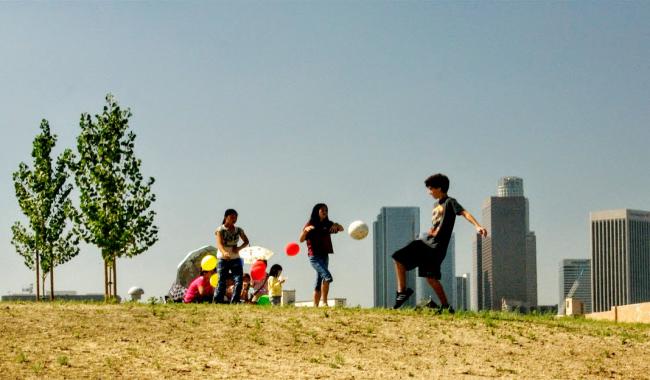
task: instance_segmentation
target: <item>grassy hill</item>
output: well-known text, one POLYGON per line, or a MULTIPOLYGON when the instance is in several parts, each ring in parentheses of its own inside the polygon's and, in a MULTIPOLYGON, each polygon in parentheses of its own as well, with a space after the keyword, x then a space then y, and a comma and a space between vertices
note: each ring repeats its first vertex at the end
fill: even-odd
POLYGON ((326 309, 219 305, 152 305, 146 304, 22 303, 2 302, 0 306, 0 378, 193 378, 306 379, 480 378, 487 377, 522 378, 613 378, 650 379, 650 325, 617 324, 549 316, 527 316, 505 313, 459 313, 455 315, 435 315, 427 310, 326 309))

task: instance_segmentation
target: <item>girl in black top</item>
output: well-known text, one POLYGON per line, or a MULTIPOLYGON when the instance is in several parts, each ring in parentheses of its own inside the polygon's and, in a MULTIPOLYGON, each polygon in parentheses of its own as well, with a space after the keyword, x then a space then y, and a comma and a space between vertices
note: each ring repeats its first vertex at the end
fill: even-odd
POLYGON ((318 307, 321 299, 326 307, 329 288, 329 284, 334 280, 328 268, 329 260, 329 254, 333 254, 333 249, 330 235, 345 230, 342 226, 329 220, 328 215, 328 208, 326 204, 322 203, 318 203, 313 208, 309 220, 304 227, 299 239, 301 243, 307 241, 309 261, 316 272, 316 282, 314 287, 313 300, 314 307, 318 307))

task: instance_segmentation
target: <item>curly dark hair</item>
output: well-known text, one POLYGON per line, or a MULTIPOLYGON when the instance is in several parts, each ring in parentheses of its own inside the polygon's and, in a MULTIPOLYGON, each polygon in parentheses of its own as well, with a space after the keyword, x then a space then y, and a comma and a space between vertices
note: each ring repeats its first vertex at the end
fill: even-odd
POLYGON ((450 184, 449 178, 445 175, 440 173, 438 173, 428 177, 425 181, 425 187, 437 188, 441 189, 442 192, 447 193, 449 188, 450 184))

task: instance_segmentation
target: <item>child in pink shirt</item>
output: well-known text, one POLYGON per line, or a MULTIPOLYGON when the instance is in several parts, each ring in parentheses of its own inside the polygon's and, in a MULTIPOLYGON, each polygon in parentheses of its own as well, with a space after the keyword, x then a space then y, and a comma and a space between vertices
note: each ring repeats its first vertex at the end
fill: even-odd
POLYGON ((184 299, 184 303, 192 303, 211 302, 213 297, 214 291, 214 287, 211 286, 210 281, 210 277, 216 272, 213 270, 209 271, 201 271, 201 275, 192 281, 185 294, 184 299))

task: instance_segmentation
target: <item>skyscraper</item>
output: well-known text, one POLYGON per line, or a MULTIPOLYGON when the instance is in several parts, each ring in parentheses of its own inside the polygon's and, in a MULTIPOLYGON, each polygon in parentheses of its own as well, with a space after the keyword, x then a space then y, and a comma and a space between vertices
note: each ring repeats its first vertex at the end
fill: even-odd
POLYGON ((482 224, 488 229, 488 236, 484 238, 477 235, 474 242, 473 267, 476 280, 473 285, 476 299, 476 308, 480 310, 485 309, 500 310, 504 301, 508 304, 528 308, 537 306, 536 240, 535 233, 529 230, 529 210, 528 201, 523 195, 523 179, 516 177, 504 177, 499 180, 498 196, 488 198, 484 203, 482 211, 482 224))
POLYGON ((592 313, 591 292, 591 260, 587 259, 565 259, 561 261, 559 271, 559 289, 558 314, 565 315, 565 299, 570 296, 579 299, 583 304, 585 313, 592 313))
POLYGON ((650 301, 650 212, 625 209, 603 211, 590 213, 591 235, 592 277, 592 304, 594 312, 608 311, 614 306, 650 301))
MULTIPOLYGON (((420 227, 419 207, 382 207, 376 221, 373 224, 373 234, 374 244, 373 261, 374 307, 392 307, 395 301, 396 283, 394 264, 391 256, 397 250, 401 248, 418 236, 420 227)), ((407 272, 406 277, 407 287, 416 289, 415 277, 417 274, 416 270, 407 272)), ((417 297, 411 297, 405 305, 415 306, 417 297)))
POLYGON ((470 292, 469 290, 470 274, 466 273, 461 276, 456 276, 456 297, 455 308, 458 310, 469 310, 470 304, 470 292))
POLYGON ((482 304, 484 299, 483 292, 483 280, 482 273, 483 275, 482 266, 482 240, 481 236, 477 234, 475 237, 473 244, 473 249, 472 266, 473 280, 470 285, 471 292, 470 301, 470 306, 471 310, 476 311, 483 309, 482 304))
MULTIPOLYGON (((455 262, 455 237, 453 233, 452 234, 445 257, 441 265, 441 277, 440 282, 443 287, 448 300, 449 304, 456 308, 455 301, 456 297, 455 262)), ((426 278, 417 276, 415 297, 418 303, 424 301, 428 301, 430 297, 436 302, 438 302, 437 296, 431 287, 428 283, 426 278)), ((417 269, 414 270, 416 277, 417 275, 417 269)), ((427 234, 422 232, 421 236, 427 234)))

